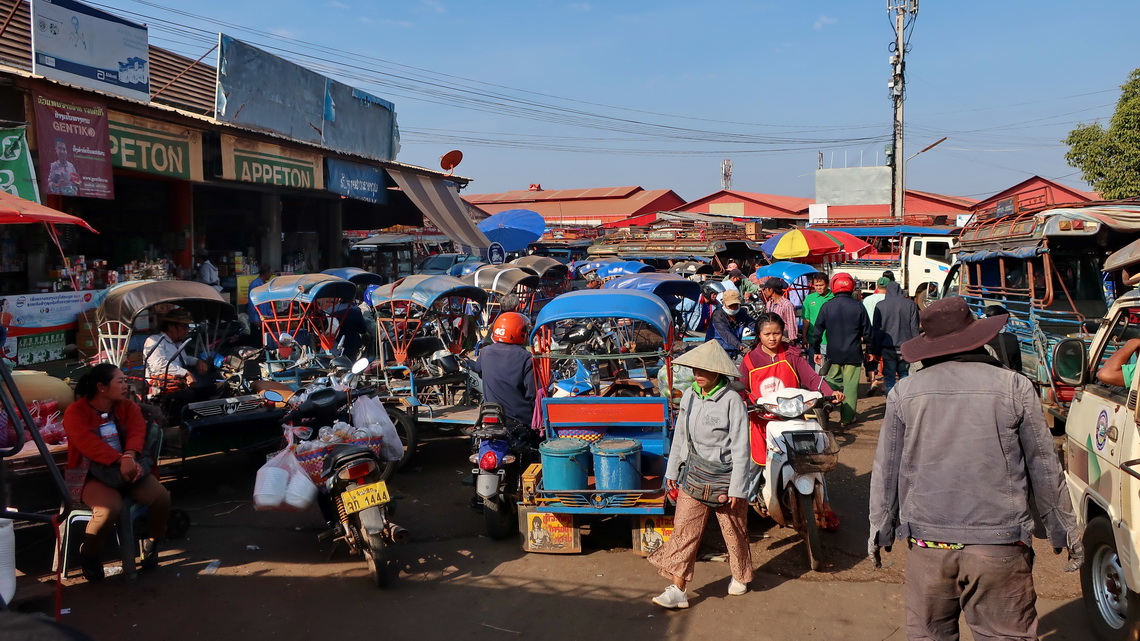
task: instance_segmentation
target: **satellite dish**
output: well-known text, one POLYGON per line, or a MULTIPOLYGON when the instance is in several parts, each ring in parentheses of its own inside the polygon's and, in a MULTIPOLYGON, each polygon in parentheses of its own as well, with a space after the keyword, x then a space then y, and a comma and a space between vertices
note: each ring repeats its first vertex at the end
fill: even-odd
POLYGON ((450 172, 454 170, 461 162, 463 158, 463 153, 459 150, 452 150, 443 155, 440 159, 440 165, 443 170, 450 172))

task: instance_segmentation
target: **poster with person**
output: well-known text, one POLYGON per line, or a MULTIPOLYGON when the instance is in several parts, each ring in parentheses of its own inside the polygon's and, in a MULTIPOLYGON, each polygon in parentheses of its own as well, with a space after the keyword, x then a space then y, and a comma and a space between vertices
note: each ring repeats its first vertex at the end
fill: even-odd
POLYGON ((67 92, 40 90, 34 96, 40 180, 43 192, 47 194, 114 199, 107 109, 104 104, 75 98, 67 92))

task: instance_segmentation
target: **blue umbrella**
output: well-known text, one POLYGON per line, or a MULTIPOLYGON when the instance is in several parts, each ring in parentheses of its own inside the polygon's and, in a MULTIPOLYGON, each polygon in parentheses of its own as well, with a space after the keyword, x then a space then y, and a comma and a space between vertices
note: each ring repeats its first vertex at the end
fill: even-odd
POLYGON ((479 229, 493 242, 499 243, 508 252, 523 250, 541 237, 546 227, 544 219, 536 212, 524 209, 513 209, 497 213, 478 223, 479 229))
POLYGON ((802 307, 804 297, 809 293, 808 283, 806 277, 811 274, 819 271, 817 267, 789 261, 780 261, 756 269, 755 277, 762 282, 765 278, 774 277, 783 279, 791 287, 787 293, 789 298, 796 307, 802 307))

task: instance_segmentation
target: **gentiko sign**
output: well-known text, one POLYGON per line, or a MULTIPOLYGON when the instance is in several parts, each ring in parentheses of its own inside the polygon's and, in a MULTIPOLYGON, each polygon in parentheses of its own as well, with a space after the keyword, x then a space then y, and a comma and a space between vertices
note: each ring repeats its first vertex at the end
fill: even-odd
POLYGON ((224 134, 221 138, 222 163, 223 167, 222 179, 304 189, 324 189, 322 155, 298 151, 270 144, 243 140, 224 134))

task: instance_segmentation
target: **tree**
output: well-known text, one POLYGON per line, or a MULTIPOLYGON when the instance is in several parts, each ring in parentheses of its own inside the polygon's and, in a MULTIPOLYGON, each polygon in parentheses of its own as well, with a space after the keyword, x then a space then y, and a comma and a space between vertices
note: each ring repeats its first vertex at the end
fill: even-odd
POLYGON ((1070 147, 1065 157, 1069 165, 1080 170, 1083 178, 1106 199, 1111 200, 1140 197, 1140 68, 1131 72, 1128 82, 1122 86, 1122 93, 1107 129, 1103 128, 1100 123, 1080 124, 1070 132, 1064 142, 1070 147))

